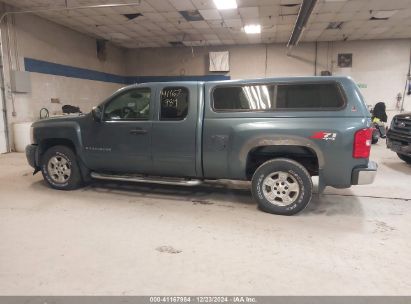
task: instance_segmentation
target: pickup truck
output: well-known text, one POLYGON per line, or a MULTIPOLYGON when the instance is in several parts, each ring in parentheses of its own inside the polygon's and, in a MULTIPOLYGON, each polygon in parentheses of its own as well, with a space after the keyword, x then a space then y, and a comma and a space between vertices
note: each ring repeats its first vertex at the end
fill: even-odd
POLYGON ((327 186, 345 188, 355 185, 372 183, 377 170, 377 164, 369 159, 372 133, 370 115, 356 84, 349 77, 293 77, 211 82, 172 82, 136 84, 120 89, 86 115, 60 117, 37 121, 32 126, 32 144, 26 147, 27 162, 37 171, 41 171, 46 182, 53 188, 63 190, 75 189, 94 179, 115 180, 193 186, 205 180, 226 179, 251 181, 251 191, 261 210, 275 214, 292 215, 304 209, 310 201, 313 193, 312 176, 319 176, 319 192, 327 186))
POLYGON ((395 115, 392 120, 390 127, 387 133, 387 147, 393 151, 396 152, 399 158, 409 164, 411 164, 411 112, 395 115))

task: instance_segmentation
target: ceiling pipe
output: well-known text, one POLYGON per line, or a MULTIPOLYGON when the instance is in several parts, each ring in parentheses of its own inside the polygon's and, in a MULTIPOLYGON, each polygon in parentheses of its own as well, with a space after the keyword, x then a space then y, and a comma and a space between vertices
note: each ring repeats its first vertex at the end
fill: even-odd
POLYGON ((302 33, 317 2, 317 0, 303 0, 303 2, 301 5, 293 31, 287 45, 288 50, 287 55, 290 56, 293 47, 298 45, 298 43, 301 37, 302 33))

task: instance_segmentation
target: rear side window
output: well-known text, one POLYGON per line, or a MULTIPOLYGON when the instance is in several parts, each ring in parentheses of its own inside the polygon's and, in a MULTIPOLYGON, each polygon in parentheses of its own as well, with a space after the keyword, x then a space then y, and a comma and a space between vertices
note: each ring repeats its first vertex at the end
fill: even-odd
POLYGON ((274 91, 275 87, 274 85, 246 85, 248 86, 228 87, 218 87, 213 91, 214 109, 219 110, 267 110, 272 109, 274 105, 273 104, 274 91))
POLYGON ((183 120, 187 116, 188 110, 188 89, 183 87, 167 87, 162 90, 160 96, 160 103, 161 107, 160 112, 160 120, 183 120))
POLYGON ((274 111, 277 109, 295 109, 299 110, 320 109, 336 109, 341 108, 344 104, 344 100, 337 84, 331 83, 323 84, 295 84, 265 85, 248 85, 232 87, 218 87, 213 90, 213 106, 215 110, 220 111, 274 111))
POLYGON ((276 109, 308 109, 312 108, 317 109, 333 108, 335 109, 340 108, 344 105, 344 101, 342 97, 339 89, 336 84, 300 84, 296 85, 278 85, 276 109))

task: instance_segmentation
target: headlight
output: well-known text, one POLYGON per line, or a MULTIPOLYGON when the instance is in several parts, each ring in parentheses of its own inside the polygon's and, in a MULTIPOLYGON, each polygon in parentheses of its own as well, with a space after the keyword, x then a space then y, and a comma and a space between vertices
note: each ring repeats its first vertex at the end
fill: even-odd
POLYGON ((32 144, 36 143, 34 141, 34 129, 31 125, 30 130, 30 140, 31 144, 32 144))
POLYGON ((393 128, 396 122, 396 117, 395 117, 391 120, 390 127, 391 128, 393 128))

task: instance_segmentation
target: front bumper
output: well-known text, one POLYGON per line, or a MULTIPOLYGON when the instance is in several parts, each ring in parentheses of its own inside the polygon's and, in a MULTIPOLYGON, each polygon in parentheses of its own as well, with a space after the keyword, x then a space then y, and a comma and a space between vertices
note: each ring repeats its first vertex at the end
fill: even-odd
POLYGON ((39 167, 38 154, 38 146, 36 145, 27 145, 25 150, 26 154, 27 162, 28 160, 29 165, 35 169, 38 169, 39 167))
POLYGON ((353 185, 361 185, 374 183, 373 182, 377 173, 378 164, 377 163, 373 161, 369 161, 367 167, 360 167, 354 168, 352 172, 351 183, 353 185))
POLYGON ((387 138, 386 145, 387 143, 387 148, 397 153, 404 154, 410 156, 411 156, 411 143, 407 142, 399 141, 396 140, 391 138, 387 138))

